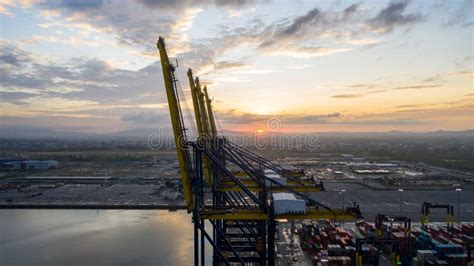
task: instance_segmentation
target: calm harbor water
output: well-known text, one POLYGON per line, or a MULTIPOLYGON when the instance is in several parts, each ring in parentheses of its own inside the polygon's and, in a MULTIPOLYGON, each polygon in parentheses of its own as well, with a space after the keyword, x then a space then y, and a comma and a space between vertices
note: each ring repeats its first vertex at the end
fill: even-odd
POLYGON ((14 210, 0 210, 0 266, 13 265, 193 265, 193 227, 190 215, 183 211, 173 212, 158 210, 30 210, 24 209, 14 210))

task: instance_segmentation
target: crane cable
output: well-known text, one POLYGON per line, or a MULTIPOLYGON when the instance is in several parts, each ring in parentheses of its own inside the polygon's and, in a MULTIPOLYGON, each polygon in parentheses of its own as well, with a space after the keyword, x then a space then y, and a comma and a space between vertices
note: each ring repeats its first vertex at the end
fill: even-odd
MULTIPOLYGON (((219 117, 219 112, 215 112, 213 113, 214 115, 214 120, 216 124, 217 122, 217 129, 218 127, 217 131, 222 135, 223 135, 222 125, 221 125, 219 117)), ((214 99, 213 100, 214 102, 214 99)))
MULTIPOLYGON (((189 103, 186 98, 184 91, 178 78, 176 78, 177 90, 177 94, 181 96, 178 97, 181 99, 181 102, 184 102, 185 107, 184 110, 186 119, 188 122, 193 119, 191 118, 193 117, 190 110, 191 110, 189 103)), ((195 125, 193 124, 195 123, 188 123, 194 126, 186 127, 186 129, 184 130, 190 129, 191 133, 194 135, 193 137, 197 136, 197 130, 195 125)), ((184 125, 184 120, 183 123, 184 125)))

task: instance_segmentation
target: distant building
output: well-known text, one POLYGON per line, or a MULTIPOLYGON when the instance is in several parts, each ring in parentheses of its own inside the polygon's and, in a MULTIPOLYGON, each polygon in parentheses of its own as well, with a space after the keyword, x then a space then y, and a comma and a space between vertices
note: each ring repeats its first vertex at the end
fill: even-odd
POLYGON ((58 168, 58 161, 54 160, 48 160, 42 161, 29 159, 29 158, 18 157, 16 158, 6 158, 0 159, 0 169, 9 171, 30 170, 46 170, 51 169, 58 168))
POLYGON ((381 168, 384 167, 398 167, 398 164, 394 163, 375 163, 374 165, 381 168))
POLYGON ((373 167, 371 166, 373 165, 367 162, 350 162, 348 165, 349 168, 352 169, 365 169, 373 167))
POLYGON ((65 181, 73 181, 77 182, 82 181, 106 181, 115 178, 108 176, 28 176, 25 178, 32 180, 44 180, 65 181))
POLYGON ((388 174, 392 173, 388 170, 365 170, 357 169, 352 171, 355 173, 360 174, 388 174))
POLYGON ((274 210, 275 214, 282 214, 301 213, 305 213, 306 211, 306 205, 305 201, 301 199, 297 199, 293 193, 273 193, 272 195, 274 207, 274 210))
POLYGON ((178 199, 180 195, 179 192, 173 191, 166 191, 162 193, 162 195, 165 199, 170 200, 176 200, 178 199))

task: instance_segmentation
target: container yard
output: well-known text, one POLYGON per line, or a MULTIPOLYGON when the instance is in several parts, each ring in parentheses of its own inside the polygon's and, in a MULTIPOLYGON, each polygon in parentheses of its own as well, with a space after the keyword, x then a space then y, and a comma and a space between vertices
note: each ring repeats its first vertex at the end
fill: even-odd
POLYGON ((451 225, 446 225, 435 223, 423 227, 418 223, 411 229, 391 223, 382 223, 379 232, 375 224, 362 220, 355 223, 340 224, 327 220, 319 220, 317 221, 307 221, 294 225, 292 230, 298 237, 307 265, 336 265, 340 266, 381 265, 472 265, 471 249, 474 242, 474 223, 467 223, 451 225))

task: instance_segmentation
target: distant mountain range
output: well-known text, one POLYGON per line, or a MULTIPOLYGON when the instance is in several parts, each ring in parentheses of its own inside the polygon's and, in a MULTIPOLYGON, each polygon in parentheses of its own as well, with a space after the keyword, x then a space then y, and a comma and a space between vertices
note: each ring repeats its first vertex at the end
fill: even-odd
POLYGON ((28 138, 32 139, 47 138, 81 139, 144 139, 154 134, 160 134, 164 136, 171 136, 172 133, 170 128, 163 129, 145 128, 140 128, 110 133, 93 133, 87 132, 65 131, 55 130, 44 127, 39 127, 23 126, 21 127, 0 127, 0 137, 5 138, 28 138))
MULTIPOLYGON (((110 133, 92 133, 69 131, 60 131, 44 127, 22 126, 18 127, 0 127, 0 138, 27 138, 31 139, 50 138, 79 139, 146 139, 150 136, 154 136, 167 137, 172 136, 171 128, 138 128, 110 133)), ((317 135, 321 137, 329 137, 333 138, 342 137, 350 137, 354 138, 363 137, 377 137, 381 138, 388 137, 474 137, 474 128, 473 130, 455 131, 443 131, 443 130, 428 132, 412 132, 398 131, 376 132, 322 132, 300 133, 290 133, 272 132, 272 134, 291 135, 317 135)), ((251 132, 224 130, 221 134, 229 136, 235 136, 237 137, 255 133, 251 132)), ((192 135, 192 131, 188 133, 192 135)))

